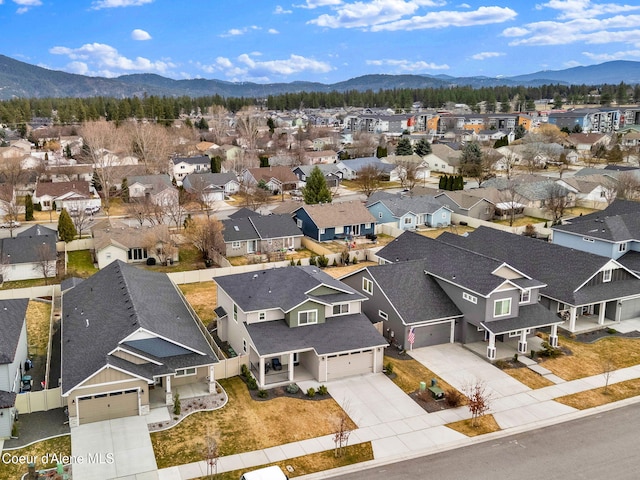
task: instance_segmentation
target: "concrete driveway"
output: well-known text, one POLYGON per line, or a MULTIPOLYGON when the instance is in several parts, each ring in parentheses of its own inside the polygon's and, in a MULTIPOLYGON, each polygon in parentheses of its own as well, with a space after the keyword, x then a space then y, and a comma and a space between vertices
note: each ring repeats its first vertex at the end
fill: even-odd
POLYGON ((524 385, 459 344, 443 344, 441 345, 419 348, 407 353, 437 375, 457 389, 463 391, 466 386, 479 380, 485 383, 487 390, 494 399, 519 393, 530 391, 530 388, 524 385))
POLYGON ((116 479, 139 480, 158 480, 157 466, 145 417, 141 416, 136 416, 86 424, 71 429, 71 443, 72 455, 76 460, 73 465, 72 470, 73 477, 84 480, 107 480, 116 479))

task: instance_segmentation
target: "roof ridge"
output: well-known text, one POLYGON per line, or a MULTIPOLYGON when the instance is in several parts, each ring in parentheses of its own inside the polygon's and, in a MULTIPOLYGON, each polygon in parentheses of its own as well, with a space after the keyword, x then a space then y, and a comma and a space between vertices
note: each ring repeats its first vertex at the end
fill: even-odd
POLYGON ((124 272, 122 266, 128 265, 120 260, 115 261, 117 267, 116 272, 116 276, 120 278, 124 284, 124 296, 126 296, 125 303, 129 302, 133 311, 133 316, 136 324, 140 325, 140 316, 133 298, 131 294, 130 284, 127 277, 124 272))

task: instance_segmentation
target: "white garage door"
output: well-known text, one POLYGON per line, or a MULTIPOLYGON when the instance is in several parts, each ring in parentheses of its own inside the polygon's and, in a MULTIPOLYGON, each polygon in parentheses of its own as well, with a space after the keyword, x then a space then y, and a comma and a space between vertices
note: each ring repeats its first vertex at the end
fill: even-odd
POLYGON ((367 350, 362 352, 343 354, 335 356, 329 356, 327 359, 327 380, 335 380, 340 378, 373 372, 373 350, 367 350))
POLYGON ((621 310, 620 315, 620 320, 626 320, 640 317, 640 299, 632 299, 630 300, 626 300, 622 302, 621 310))
POLYGON ((84 397, 79 399, 79 423, 82 424, 130 416, 135 416, 139 415, 138 394, 138 390, 126 390, 128 391, 113 392, 106 394, 97 395, 90 397, 84 397))

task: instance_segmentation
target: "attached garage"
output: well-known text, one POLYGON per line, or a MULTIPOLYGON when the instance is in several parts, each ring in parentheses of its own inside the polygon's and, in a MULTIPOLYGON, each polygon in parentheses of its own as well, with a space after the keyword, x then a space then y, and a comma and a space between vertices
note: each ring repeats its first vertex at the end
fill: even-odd
POLYGON ((453 320, 441 323, 430 325, 418 326, 414 328, 415 340, 413 347, 415 348, 451 343, 451 327, 453 320))
POLYGON ((331 355, 327 357, 327 381, 334 380, 350 376, 373 372, 374 361, 373 356, 373 350, 370 349, 359 352, 354 352, 336 355, 331 355))
POLYGON ((139 404, 138 389, 134 389, 83 397, 77 397, 78 407, 79 424, 83 424, 130 416, 139 416, 139 404))
POLYGON ((640 318, 640 298, 633 298, 635 299, 624 300, 621 302, 620 313, 620 321, 628 320, 634 318, 640 318))

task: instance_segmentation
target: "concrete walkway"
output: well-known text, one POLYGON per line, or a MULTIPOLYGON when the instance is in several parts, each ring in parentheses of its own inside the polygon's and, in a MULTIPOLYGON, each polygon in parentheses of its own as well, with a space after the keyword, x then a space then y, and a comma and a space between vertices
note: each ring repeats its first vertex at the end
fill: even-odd
MULTIPOLYGON (((349 441, 350 445, 371 441, 375 460, 327 472, 321 472, 300 477, 311 480, 328 478, 352 471, 437 452, 570 420, 614 408, 618 405, 640 402, 640 396, 589 410, 580 411, 554 401, 557 397, 605 386, 603 374, 572 381, 566 381, 544 388, 532 390, 459 345, 441 345, 417 349, 409 354, 453 386, 461 388, 470 381, 482 379, 492 393, 491 412, 502 430, 491 434, 469 438, 445 426, 449 423, 471 417, 465 406, 427 414, 383 374, 374 374, 326 383, 331 396, 351 415, 358 428, 352 432, 349 441)), ((250 470, 262 465, 287 459, 334 449, 332 434, 262 450, 223 457, 218 460, 217 473, 234 470, 250 470)), ((204 476, 207 472, 204 461, 159 470, 159 480, 185 480, 204 476)), ((615 371, 611 376, 610 384, 640 377, 640 365, 615 371)), ((317 382, 302 383, 300 388, 317 387, 317 382)))

